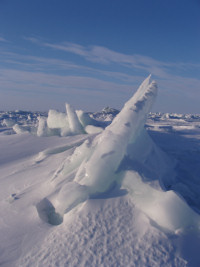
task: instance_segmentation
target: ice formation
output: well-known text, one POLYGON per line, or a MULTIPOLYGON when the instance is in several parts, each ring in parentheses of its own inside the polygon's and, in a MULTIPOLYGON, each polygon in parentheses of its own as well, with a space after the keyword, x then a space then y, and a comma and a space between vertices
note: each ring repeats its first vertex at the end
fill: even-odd
POLYGON ((127 102, 122 110, 116 117, 113 121, 111 125, 107 127, 101 135, 97 137, 95 148, 94 152, 91 157, 85 165, 82 180, 79 176, 79 183, 83 185, 87 185, 91 194, 94 194, 98 192, 104 192, 109 189, 109 188, 115 179, 114 173, 115 174, 121 162, 127 151, 128 144, 135 142, 141 130, 143 129, 146 117, 152 105, 157 93, 157 87, 155 82, 150 82, 150 75, 142 84, 139 88, 136 94, 127 102))
POLYGON ((69 126, 72 134, 80 134, 84 132, 83 128, 81 124, 75 111, 70 104, 66 104, 66 110, 68 117, 69 126))
POLYGON ((55 110, 49 110, 47 120, 43 117, 38 117, 38 119, 37 136, 41 137, 42 136, 54 136, 52 135, 60 136, 65 137, 63 136, 68 136, 82 134, 86 133, 91 134, 95 134, 99 133, 103 130, 102 126, 104 127, 105 123, 96 121, 96 120, 91 118, 88 114, 80 110, 75 111, 73 107, 71 105, 67 104, 66 105, 66 113, 59 112, 55 110))
POLYGON ((99 126, 100 123, 99 123, 88 115, 88 114, 81 110, 77 110, 76 113, 79 119, 79 120, 83 127, 86 127, 88 125, 99 126))
POLYGON ((47 125, 49 130, 48 133, 48 135, 53 135, 66 136, 70 134, 71 134, 71 132, 68 119, 67 114, 59 112, 55 110, 49 110, 47 121, 47 125))
MULTIPOLYGON (((57 178, 60 184, 61 179, 65 179, 66 172, 67 169, 72 170, 75 165, 77 166, 77 171, 74 180, 74 182, 84 186, 84 190, 87 190, 89 196, 91 195, 104 192, 110 188, 117 177, 116 173, 124 157, 128 152, 129 144, 134 143, 140 135, 140 132, 144 131, 144 124, 148 113, 152 105, 157 93, 157 87, 155 82, 150 82, 150 75, 142 84, 135 95, 127 102, 122 110, 113 121, 111 125, 107 127, 104 131, 93 140, 88 150, 92 150, 92 153, 85 153, 85 146, 80 147, 77 154, 77 148, 73 154, 66 162, 61 173, 62 178, 57 178), (75 164, 78 157, 79 167, 75 164), (85 155, 90 154, 89 157, 85 155)), ((71 120, 75 125, 74 130, 79 127, 76 126, 77 120, 75 113, 67 110, 68 114, 72 113, 71 120)), ((65 205, 65 209, 68 210, 69 202, 65 194, 66 198, 62 205, 65 205)), ((70 109, 68 105, 66 109, 70 109)), ((64 197, 60 197, 60 199, 64 199, 64 197)), ((78 193, 74 192, 75 196, 78 193)), ((61 206, 58 199, 59 206, 61 206)))
POLYGON ((98 127, 93 125, 87 125, 85 128, 85 132, 89 134, 95 134, 100 133, 104 130, 103 129, 102 127, 98 127))
MULTIPOLYGON (((157 94, 157 86, 150 76, 141 84, 138 90, 126 104, 110 125, 101 133, 95 137, 84 142, 81 146, 77 147, 72 155, 68 157, 52 178, 52 182, 59 192, 54 202, 56 211, 62 215, 80 203, 93 196, 106 192, 116 183, 127 190, 133 203, 160 226, 169 230, 174 231, 191 225, 195 226, 199 226, 199 216, 177 195, 172 191, 163 192, 162 189, 167 189, 170 185, 174 176, 173 169, 174 166, 170 160, 160 149, 156 147, 144 128, 145 121, 155 99, 157 94), (131 163, 130 165, 132 169, 127 171, 127 162, 131 163)), ((69 124, 74 133, 78 133, 82 131, 78 117, 71 107, 67 105, 67 112, 69 119, 69 124)), ((79 119, 81 114, 79 112, 79 119)))
POLYGON ((38 123, 37 136, 42 137, 43 135, 43 137, 48 135, 48 130, 46 118, 42 117, 39 117, 38 119, 38 123))
POLYGON ((16 123, 13 127, 14 132, 17 134, 22 134, 30 132, 29 131, 25 129, 23 129, 25 128, 17 124, 16 123))
MULTIPOLYGON (((39 137, 55 136, 59 136, 63 137, 84 134, 96 134, 102 132, 103 130, 108 124, 102 121, 98 121, 90 117, 88 113, 86 113, 81 110, 75 110, 70 104, 66 104, 66 112, 64 113, 56 110, 50 109, 46 118, 46 114, 44 114, 37 116, 37 122, 30 126, 28 125, 24 126, 22 122, 18 118, 23 118, 21 114, 16 118, 19 120, 19 124, 14 120, 6 118, 1 122, 1 126, 12 127, 14 132, 14 133, 18 134, 27 133, 33 134, 39 137)), ((31 116, 27 116, 27 120, 31 120, 31 116)), ((38 114, 34 114, 35 116, 38 114)))
POLYGON ((123 181, 123 187, 129 191, 130 197, 134 205, 141 210, 146 214, 155 222, 160 226, 171 231, 180 231, 185 228, 193 227, 197 229, 200 225, 200 220, 199 215, 192 210, 175 192, 171 190, 166 192, 154 189, 153 187, 148 184, 143 182, 140 175, 134 171, 126 171, 123 181))
POLYGON ((14 126, 16 122, 14 120, 10 119, 4 119, 2 124, 6 126, 6 127, 10 127, 14 126))

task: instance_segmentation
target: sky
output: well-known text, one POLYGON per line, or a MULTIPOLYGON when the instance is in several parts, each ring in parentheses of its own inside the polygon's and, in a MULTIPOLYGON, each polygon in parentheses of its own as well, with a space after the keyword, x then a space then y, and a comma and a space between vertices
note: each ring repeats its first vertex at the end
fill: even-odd
POLYGON ((161 112, 192 113, 200 113, 200 0, 69 0, 36 0, 32 1, 22 0, 0 0, 0 110, 33 110, 46 111, 50 109, 65 110, 65 103, 70 103, 74 108, 89 111, 98 111, 108 106, 114 108, 121 109, 123 105, 133 94, 144 79, 150 74, 157 83, 159 90, 157 100, 152 111, 161 112))

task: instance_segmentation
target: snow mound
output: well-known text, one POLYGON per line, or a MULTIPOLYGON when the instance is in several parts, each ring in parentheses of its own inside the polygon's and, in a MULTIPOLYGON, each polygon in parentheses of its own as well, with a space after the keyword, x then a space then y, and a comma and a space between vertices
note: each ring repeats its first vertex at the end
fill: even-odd
POLYGON ((123 186, 129 191, 131 199, 134 205, 141 210, 160 226, 174 232, 179 231, 185 228, 193 227, 197 229, 200 225, 200 220, 199 215, 192 210, 176 193, 170 190, 166 192, 157 190, 142 181, 140 175, 133 171, 126 173, 123 182, 123 186))

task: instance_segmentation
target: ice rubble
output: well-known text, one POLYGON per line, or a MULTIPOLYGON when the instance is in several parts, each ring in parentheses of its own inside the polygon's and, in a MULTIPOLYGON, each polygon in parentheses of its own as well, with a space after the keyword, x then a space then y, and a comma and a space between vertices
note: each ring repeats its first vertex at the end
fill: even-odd
POLYGON ((42 117, 40 117, 39 116, 38 121, 37 136, 41 137, 42 136, 46 136, 48 135, 48 131, 46 118, 42 117))
POLYGON ((107 123, 98 121, 92 118, 86 113, 81 110, 76 110, 70 105, 66 103, 66 113, 61 112, 51 109, 49 110, 47 118, 43 113, 37 117, 37 122, 29 128, 28 125, 24 125, 20 120, 15 122, 16 121, 10 119, 6 119, 1 123, 7 127, 12 127, 13 132, 17 134, 29 133, 39 136, 37 137, 58 136, 64 137, 67 136, 76 135, 89 133, 90 134, 95 134, 101 132, 107 125, 107 123))
MULTIPOLYGON (((192 210, 187 205, 183 200, 172 191, 163 192, 162 189, 167 189, 173 181, 173 164, 167 156, 156 147, 144 128, 144 124, 148 113, 157 95, 157 86, 150 76, 141 84, 138 90, 131 99, 127 102, 122 110, 108 127, 103 132, 92 139, 89 139, 76 149, 72 155, 66 159, 62 165, 57 171, 52 179, 52 183, 59 192, 54 201, 56 211, 62 215, 81 202, 89 198, 107 191, 116 183, 127 190, 134 204, 159 225, 164 228, 174 231, 181 228, 199 225, 199 216, 192 210), (128 161, 131 164, 127 165, 128 161)), ((74 112, 71 118, 73 124, 77 125, 77 118, 74 112)), ((82 130, 78 126, 74 126, 74 129, 82 130)))
POLYGON ((28 133, 30 132, 23 127, 17 124, 14 124, 13 129, 15 132, 15 133, 20 134, 28 133))
POLYGON ((67 104, 66 105, 66 113, 59 112, 55 110, 49 110, 47 119, 43 117, 39 117, 38 120, 37 136, 49 136, 54 135, 63 136, 76 135, 85 133, 94 134, 101 132, 104 129, 101 127, 104 123, 101 123, 92 118, 86 113, 81 110, 77 110, 75 111, 71 105, 67 104))

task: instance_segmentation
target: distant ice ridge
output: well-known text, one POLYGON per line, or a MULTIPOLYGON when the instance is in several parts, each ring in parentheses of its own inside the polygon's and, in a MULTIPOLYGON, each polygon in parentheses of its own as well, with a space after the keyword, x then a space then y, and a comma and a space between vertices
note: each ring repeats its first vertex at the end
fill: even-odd
MULTIPOLYGON (((50 136, 54 135, 63 137, 61 136, 75 135, 69 130, 69 126, 67 113, 60 112, 51 109, 48 113, 44 112, 12 111, 6 112, 0 111, 0 130, 4 132, 4 134, 20 134, 29 133, 34 135, 43 136, 50 136)), ((200 127, 200 115, 196 114, 192 114, 160 113, 148 113, 148 124, 152 122, 154 124, 153 128, 161 131, 164 129, 170 131, 185 131, 190 130, 191 126, 187 126, 193 124, 194 130, 198 130, 200 127), (155 123, 160 123, 160 125, 156 126, 155 123), (170 126, 174 124, 174 127, 170 126)), ((82 126, 83 126, 85 133, 92 134, 98 133, 102 131, 106 126, 108 126, 119 112, 118 110, 111 108, 106 107, 102 111, 93 113, 87 113, 81 110, 77 110, 75 111, 82 126)), ((151 129, 151 124, 146 126, 151 129)))
POLYGON ((93 118, 87 113, 81 110, 76 110, 70 105, 66 103, 66 113, 61 112, 51 109, 49 110, 48 115, 46 113, 18 111, 12 112, 0 112, 0 127, 6 127, 4 130, 6 134, 20 134, 29 133, 35 135, 39 137, 56 136, 62 136, 60 137, 82 134, 95 134, 101 132, 108 124, 107 122, 99 121, 93 118))

